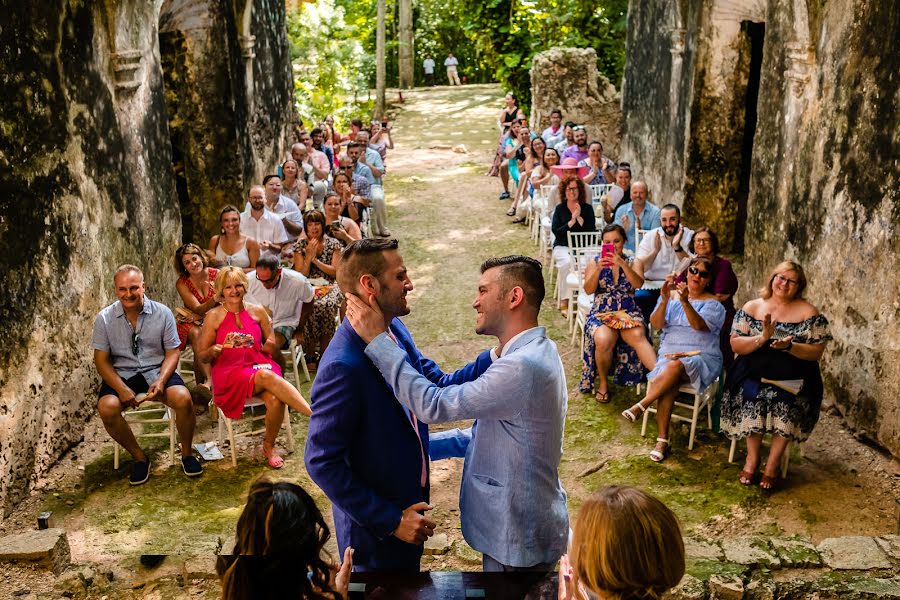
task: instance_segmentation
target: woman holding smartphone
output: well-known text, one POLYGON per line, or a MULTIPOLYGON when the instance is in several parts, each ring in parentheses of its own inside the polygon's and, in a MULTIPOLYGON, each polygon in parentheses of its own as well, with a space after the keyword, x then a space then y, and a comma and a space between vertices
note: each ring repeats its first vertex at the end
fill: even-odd
POLYGON ((324 203, 324 210, 326 221, 329 224, 326 230, 326 235, 339 241, 344 248, 351 243, 362 238, 361 230, 357 224, 351 218, 342 216, 344 206, 339 195, 335 192, 329 192, 326 196, 324 203))
POLYGON ((583 365, 580 389, 584 394, 595 390, 595 399, 602 404, 610 402, 607 375, 615 360, 614 381, 620 385, 637 385, 643 377, 642 363, 649 371, 656 365, 656 354, 646 338, 642 314, 635 300, 635 290, 644 285, 641 262, 624 255, 625 232, 620 225, 612 224, 602 229, 602 254, 586 266, 583 287, 586 293, 596 295, 585 323, 583 365))

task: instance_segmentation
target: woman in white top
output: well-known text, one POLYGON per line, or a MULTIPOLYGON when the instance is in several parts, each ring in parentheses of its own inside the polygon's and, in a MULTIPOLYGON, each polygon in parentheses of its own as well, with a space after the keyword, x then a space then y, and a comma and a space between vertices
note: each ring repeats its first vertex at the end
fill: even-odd
POLYGON ((301 171, 296 161, 292 159, 287 159, 282 166, 282 194, 292 199, 300 208, 305 208, 308 195, 308 185, 301 175, 301 171))
POLYGON ((260 251, 259 244, 253 239, 240 233, 240 212, 232 204, 224 207, 220 213, 221 233, 212 237, 208 248, 210 252, 214 254, 219 266, 236 266, 247 272, 254 270, 260 251))
POLYGON ((325 234, 336 239, 345 247, 352 242, 362 238, 361 230, 355 221, 351 218, 342 216, 344 205, 339 195, 334 192, 329 192, 326 196, 324 203, 324 213, 328 224, 325 234))

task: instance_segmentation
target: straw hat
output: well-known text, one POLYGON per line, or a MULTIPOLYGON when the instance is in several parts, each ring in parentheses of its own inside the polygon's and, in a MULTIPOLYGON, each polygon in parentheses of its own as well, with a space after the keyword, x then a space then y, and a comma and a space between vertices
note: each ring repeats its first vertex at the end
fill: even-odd
POLYGON ((562 179, 568 176, 575 175, 580 179, 584 178, 590 171, 590 168, 586 166, 578 166, 578 161, 572 157, 568 157, 564 159, 560 165, 551 166, 551 171, 556 175, 562 179))

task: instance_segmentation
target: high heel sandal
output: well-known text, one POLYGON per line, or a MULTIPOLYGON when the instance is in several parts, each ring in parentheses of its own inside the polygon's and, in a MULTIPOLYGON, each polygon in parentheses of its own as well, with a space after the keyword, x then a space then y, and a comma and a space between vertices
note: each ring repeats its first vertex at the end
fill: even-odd
POLYGON ((655 449, 650 452, 649 455, 650 459, 655 462, 662 462, 667 456, 669 452, 670 448, 668 439, 658 437, 657 440, 656 438, 657 443, 665 443, 666 445, 663 451, 661 452, 655 449))
POLYGON ((624 418, 632 423, 636 422, 639 417, 644 413, 646 409, 641 403, 638 403, 627 409, 621 413, 624 418), (638 410, 636 415, 631 411, 638 410))

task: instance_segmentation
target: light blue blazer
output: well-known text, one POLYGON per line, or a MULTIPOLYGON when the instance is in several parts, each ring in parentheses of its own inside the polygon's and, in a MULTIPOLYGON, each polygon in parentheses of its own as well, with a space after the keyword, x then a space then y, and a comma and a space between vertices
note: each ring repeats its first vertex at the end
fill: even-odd
POLYGON ((464 431, 453 430, 431 436, 430 455, 435 460, 452 456, 465 456, 460 496, 462 533, 471 547, 508 566, 527 567, 556 561, 566 550, 569 527, 565 492, 558 476, 567 403, 567 388, 564 370, 555 343, 548 339, 542 326, 525 331, 476 381, 441 388, 412 368, 406 360, 406 353, 384 333, 366 347, 365 353, 380 371, 400 402, 411 409, 421 421, 431 424, 466 419, 478 419, 473 427, 464 431))

